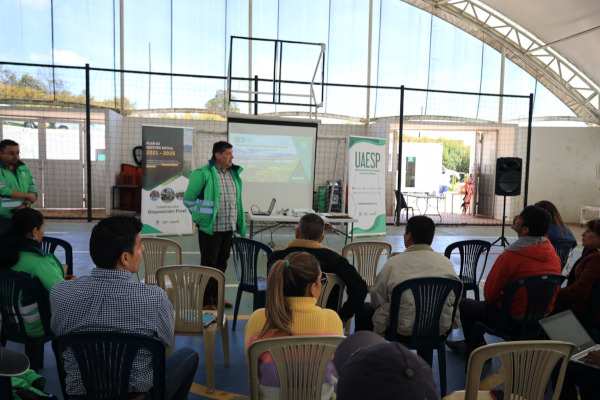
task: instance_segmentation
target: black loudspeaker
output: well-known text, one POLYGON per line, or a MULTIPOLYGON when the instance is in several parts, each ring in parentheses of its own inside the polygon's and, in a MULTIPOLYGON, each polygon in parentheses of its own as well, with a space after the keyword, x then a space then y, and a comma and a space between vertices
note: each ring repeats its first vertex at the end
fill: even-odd
POLYGON ((521 191, 522 162, 522 158, 510 157, 497 158, 496 170, 495 193, 496 195, 507 196, 515 196, 520 195, 521 191))

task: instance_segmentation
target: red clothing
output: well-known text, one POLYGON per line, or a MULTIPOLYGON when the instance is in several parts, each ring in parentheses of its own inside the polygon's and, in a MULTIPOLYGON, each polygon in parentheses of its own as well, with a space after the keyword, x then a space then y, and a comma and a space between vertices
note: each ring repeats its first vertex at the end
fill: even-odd
MULTIPOLYGON (((591 295, 592 287, 596 280, 600 279, 600 252, 592 249, 588 255, 579 259, 573 268, 572 274, 570 274, 567 286, 560 289, 557 300, 568 305, 570 309, 577 314, 581 315, 585 314, 587 307, 587 303, 591 295)), ((600 322, 600 309, 595 319, 600 322)))
MULTIPOLYGON (((501 309, 504 289, 508 284, 522 278, 536 275, 549 274, 561 274, 561 262, 552 245, 549 240, 524 247, 519 248, 519 241, 523 242, 524 238, 519 240, 505 250, 498 258, 494 264, 486 280, 484 287, 484 297, 486 302, 495 306, 501 309)), ((527 301, 525 289, 523 288, 516 292, 511 309, 511 315, 519 316, 524 314, 527 301)), ((556 295, 552 300, 547 311, 548 313, 552 311, 556 295)))

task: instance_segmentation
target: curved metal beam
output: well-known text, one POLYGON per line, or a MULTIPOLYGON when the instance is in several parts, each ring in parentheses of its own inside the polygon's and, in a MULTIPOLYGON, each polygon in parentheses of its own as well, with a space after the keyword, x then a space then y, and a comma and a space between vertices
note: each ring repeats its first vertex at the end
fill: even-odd
POLYGON ((444 20, 474 36, 499 51, 505 48, 507 57, 529 73, 560 99, 578 116, 587 123, 600 124, 600 85, 593 81, 552 48, 500 13, 477 0, 401 0, 407 3, 424 10, 444 20))

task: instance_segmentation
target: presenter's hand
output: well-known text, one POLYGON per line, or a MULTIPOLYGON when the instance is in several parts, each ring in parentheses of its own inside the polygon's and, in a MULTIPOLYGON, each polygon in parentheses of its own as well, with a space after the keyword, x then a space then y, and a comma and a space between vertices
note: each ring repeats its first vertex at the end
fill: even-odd
POLYGON ((35 203, 37 200, 37 195, 34 193, 27 193, 25 200, 31 204, 35 203))

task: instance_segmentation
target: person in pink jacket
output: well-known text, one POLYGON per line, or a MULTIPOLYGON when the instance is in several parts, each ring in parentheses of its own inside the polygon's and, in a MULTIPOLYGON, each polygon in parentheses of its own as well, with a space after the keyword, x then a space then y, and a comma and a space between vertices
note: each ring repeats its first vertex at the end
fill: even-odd
MULTIPOLYGON (((504 252, 497 259, 487 277, 484 287, 484 301, 463 298, 459 306, 461 322, 465 339, 461 341, 446 341, 447 346, 457 352, 466 355, 468 346, 472 338, 472 330, 474 323, 480 321, 488 325, 495 325, 500 314, 503 292, 507 285, 514 281, 526 277, 544 274, 561 274, 561 262, 548 238, 544 236, 549 228, 551 221, 551 216, 547 211, 537 206, 526 206, 519 215, 514 218, 511 228, 517 233, 519 239, 506 248, 504 252)), ((511 309, 511 315, 514 319, 514 329, 518 329, 519 325, 518 319, 524 314, 527 300, 525 290, 522 289, 516 292, 511 309)), ((475 348, 486 344, 482 334, 473 343, 475 348)), ((551 313, 556 295, 546 312, 551 313)))

